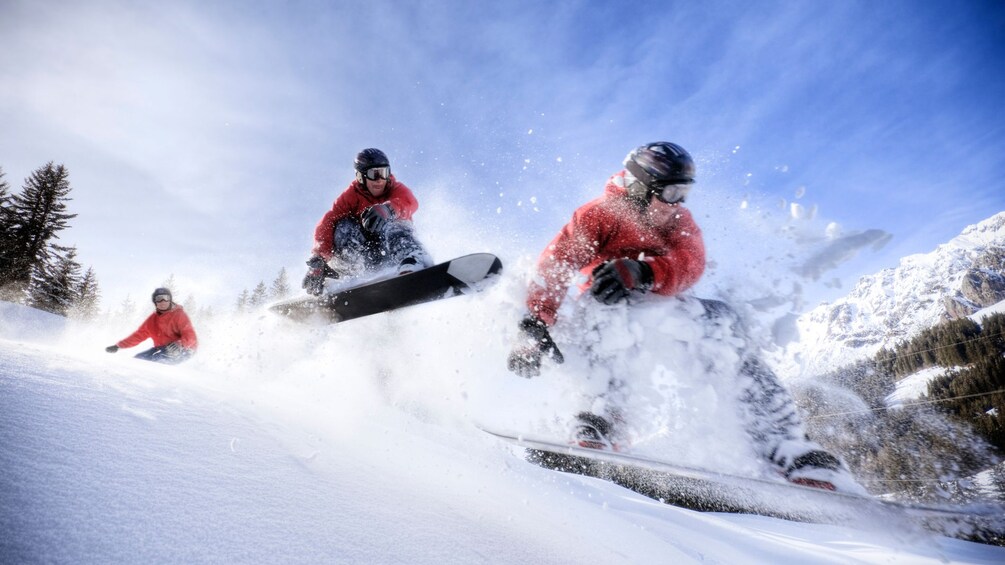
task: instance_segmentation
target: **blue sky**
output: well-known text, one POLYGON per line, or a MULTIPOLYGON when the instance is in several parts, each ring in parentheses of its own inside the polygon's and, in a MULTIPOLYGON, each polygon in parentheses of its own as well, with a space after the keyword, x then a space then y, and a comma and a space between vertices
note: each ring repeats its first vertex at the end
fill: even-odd
POLYGON ((316 221, 350 179, 352 157, 365 146, 384 148, 398 177, 416 191, 422 204, 417 222, 436 257, 491 247, 506 258, 535 256, 579 204, 596 195, 632 147, 654 140, 672 140, 689 149, 699 162, 699 184, 689 200, 700 222, 707 224, 711 255, 721 265, 736 262, 738 244, 752 245, 750 236, 734 230, 739 205, 775 218, 776 232, 791 228, 790 205, 816 210, 800 233, 822 235, 833 221, 845 235, 878 228, 894 236, 883 248, 862 252, 834 275, 846 281, 896 264, 900 256, 930 251, 968 226, 1005 209, 1005 72, 1005 10, 998 2, 450 2, 59 2, 8 0, 0 4, 0 132, 0 166, 15 191, 32 170, 52 159, 69 167, 77 219, 63 237, 98 274, 109 307, 129 293, 140 299, 171 273, 206 301, 230 304, 241 289, 272 278, 284 265, 298 281, 316 221))

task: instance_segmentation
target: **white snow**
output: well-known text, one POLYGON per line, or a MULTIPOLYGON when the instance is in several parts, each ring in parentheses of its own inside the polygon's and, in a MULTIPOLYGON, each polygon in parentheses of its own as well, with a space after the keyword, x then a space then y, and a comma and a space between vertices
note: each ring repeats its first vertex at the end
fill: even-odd
MULTIPOLYGON (((764 517, 695 512, 659 503, 603 481, 544 470, 521 460, 520 451, 477 430, 476 423, 525 425, 542 430, 560 428, 559 418, 576 405, 571 367, 531 380, 516 378, 502 367, 508 337, 497 334, 515 318, 514 290, 523 283, 508 276, 488 292, 326 328, 293 326, 263 315, 216 319, 200 324, 201 352, 185 366, 165 367, 130 359, 131 350, 109 356, 102 347, 121 337, 121 327, 85 326, 7 304, 0 308, 0 559, 4 563, 214 562, 379 563, 1002 563, 1005 549, 922 533, 799 523, 764 517)), ((717 415, 701 413, 724 399, 716 383, 681 382, 671 368, 653 375, 656 402, 682 401, 651 443, 682 448, 681 457, 719 459, 723 466, 743 466, 743 449, 710 424, 717 415)), ((655 340, 686 329, 676 319, 663 328, 633 328, 655 340)))
POLYGON ((895 391, 888 396, 885 400, 886 405, 891 408, 899 408, 916 401, 928 393, 928 383, 933 379, 946 374, 947 368, 941 367, 931 367, 919 371, 913 374, 907 376, 897 381, 895 391))
POLYGON ((969 318, 980 324, 984 318, 996 314, 1005 313, 1005 300, 1004 300, 991 306, 982 309, 969 316, 969 318))

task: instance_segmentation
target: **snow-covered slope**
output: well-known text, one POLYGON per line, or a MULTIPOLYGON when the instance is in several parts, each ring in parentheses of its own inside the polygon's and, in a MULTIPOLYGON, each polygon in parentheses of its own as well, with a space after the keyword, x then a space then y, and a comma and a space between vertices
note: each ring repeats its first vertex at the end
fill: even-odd
POLYGON ((817 374, 872 354, 885 346, 891 346, 951 317, 971 314, 980 308, 991 306, 1005 298, 1002 273, 1005 268, 1005 211, 968 228, 958 236, 930 253, 913 255, 902 259, 899 266, 861 279, 847 296, 832 303, 824 303, 801 316, 797 322, 801 340, 789 348, 804 374, 817 374))
MULTIPOLYGON (((500 344, 484 338, 466 297, 437 304, 435 317, 428 308, 362 320, 353 326, 313 329, 281 327, 264 317, 203 324, 204 349, 189 365, 164 367, 101 351, 112 329, 68 324, 65 331, 24 310, 3 309, 0 324, 7 329, 0 352, 0 563, 54 562, 529 563, 999 563, 1005 560, 1003 548, 881 527, 863 516, 863 527, 803 524, 762 517, 699 513, 661 504, 602 481, 547 471, 524 462, 516 450, 477 430, 472 423, 488 412, 523 413, 525 404, 549 400, 545 380, 502 379, 484 364, 480 349, 497 358, 500 344), (423 338, 443 343, 449 336, 458 359, 422 359, 423 338), (51 331, 43 341, 10 336, 24 327, 51 331), (388 350, 386 339, 419 342, 388 350)), ((483 297, 499 309, 502 293, 483 297)))

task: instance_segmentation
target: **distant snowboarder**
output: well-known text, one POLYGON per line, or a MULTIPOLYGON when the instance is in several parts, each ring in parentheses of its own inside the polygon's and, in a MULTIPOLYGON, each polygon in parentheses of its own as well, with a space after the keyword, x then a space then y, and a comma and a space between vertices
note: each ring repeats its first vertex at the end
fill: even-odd
POLYGON ((380 149, 368 148, 359 152, 354 161, 356 177, 315 227, 313 255, 307 262, 309 268, 301 286, 310 294, 320 296, 324 291, 326 278, 340 278, 385 268, 396 268, 399 275, 431 266, 433 262, 429 254, 415 236, 410 220, 418 207, 418 202, 411 190, 392 175, 388 158, 380 149))
POLYGON ((169 364, 177 364, 190 358, 195 352, 198 346, 197 337, 190 320, 181 305, 174 303, 170 289, 165 288, 156 288, 152 295, 152 301, 155 306, 155 312, 148 317, 135 332, 113 345, 107 347, 106 352, 115 353, 121 348, 129 348, 137 345, 147 339, 152 339, 154 347, 135 355, 135 358, 169 364))
MULTIPOLYGON (((564 358, 550 332, 569 288, 580 273, 588 279, 583 289, 604 305, 638 302, 646 292, 668 297, 678 295, 698 282, 705 268, 705 250, 701 231, 683 202, 694 183, 695 167, 692 157, 680 146, 666 141, 642 145, 628 154, 623 169, 608 180, 603 196, 580 207, 540 256, 535 280, 529 286, 527 301, 528 314, 519 322, 520 338, 508 359, 508 369, 526 378, 539 375, 544 357, 563 364, 564 358)), ((851 477, 845 464, 813 442, 807 440, 793 402, 775 375, 743 344, 733 375, 739 375, 731 389, 738 391, 744 425, 760 455, 775 464, 790 482, 833 490, 837 484, 849 491, 865 492, 851 477)), ((590 410, 577 414, 573 440, 583 447, 609 448, 620 440, 627 393, 626 376, 612 367, 631 365, 613 358, 633 354, 627 351, 612 351, 595 342, 576 344, 588 356, 593 373, 610 375, 607 390, 590 410)), ((744 331, 736 314, 723 302, 682 298, 685 302, 674 300, 667 308, 682 304, 699 314, 696 324, 721 326, 743 337, 744 331)), ((605 335, 605 326, 593 316, 589 327, 576 327, 575 334, 597 333, 600 339, 617 340, 618 336, 605 335)))

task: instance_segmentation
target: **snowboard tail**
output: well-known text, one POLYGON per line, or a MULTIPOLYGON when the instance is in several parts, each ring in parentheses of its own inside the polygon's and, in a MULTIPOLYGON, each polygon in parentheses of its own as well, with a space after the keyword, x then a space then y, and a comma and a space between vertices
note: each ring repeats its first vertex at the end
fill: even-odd
POLYGON ((414 272, 364 284, 319 297, 300 297, 279 302, 270 306, 270 310, 291 319, 302 322, 337 323, 423 303, 479 291, 502 270, 502 262, 495 256, 486 252, 464 256, 414 272))

